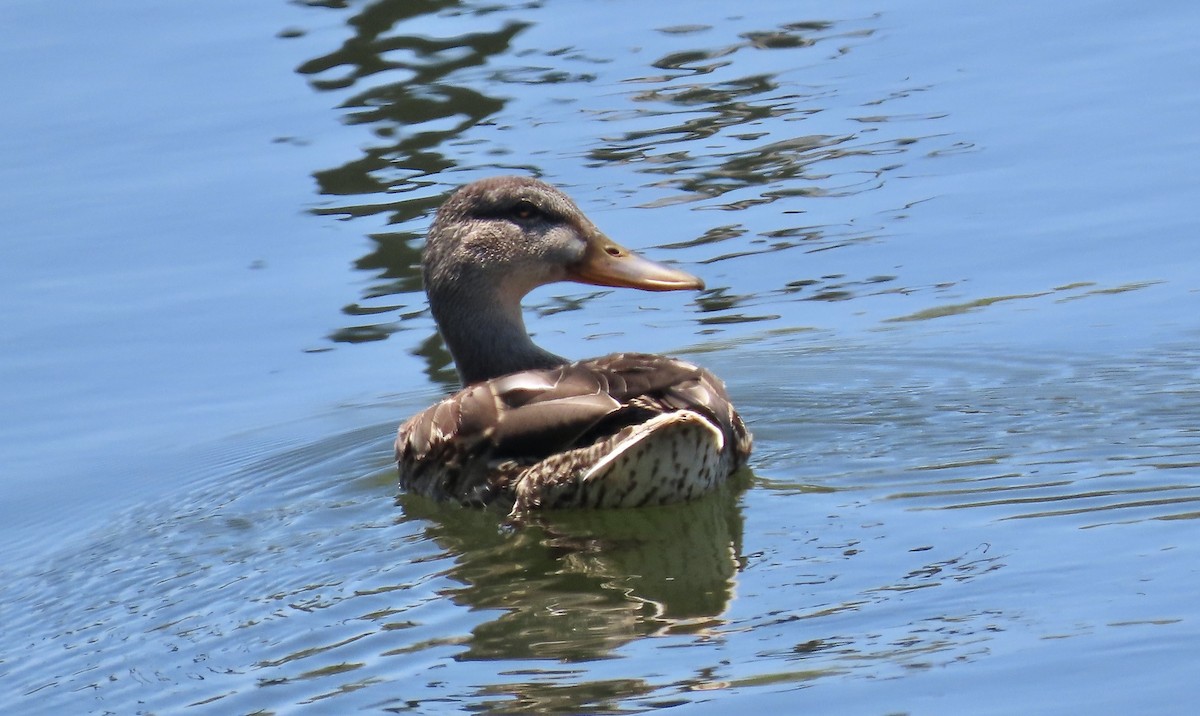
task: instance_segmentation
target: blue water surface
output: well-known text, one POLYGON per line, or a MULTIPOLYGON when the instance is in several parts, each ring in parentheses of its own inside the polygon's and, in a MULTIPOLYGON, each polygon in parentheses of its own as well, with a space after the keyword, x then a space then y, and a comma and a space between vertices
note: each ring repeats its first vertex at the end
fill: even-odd
POLYGON ((1191 3, 1062 2, 1036 6, 944 2, 589 3, 345 2, 71 5, 56 0, 13 0, 0 9, 0 210, 7 219, 0 270, 0 534, 8 547, 0 578, 0 690, 13 713, 624 713, 659 709, 863 713, 1188 713, 1200 621, 1195 520, 1200 513, 1200 265, 1193 208, 1200 152, 1199 9, 1191 3), (554 516, 517 530, 493 516, 397 495, 390 443, 397 423, 453 388, 454 375, 420 292, 419 249, 434 208, 455 185, 497 173, 535 174, 562 187, 617 241, 704 277, 703 293, 642 294, 557 284, 530 295, 526 320, 541 345, 570 357, 630 349, 687 355, 723 376, 757 439, 746 482, 690 506, 554 516))

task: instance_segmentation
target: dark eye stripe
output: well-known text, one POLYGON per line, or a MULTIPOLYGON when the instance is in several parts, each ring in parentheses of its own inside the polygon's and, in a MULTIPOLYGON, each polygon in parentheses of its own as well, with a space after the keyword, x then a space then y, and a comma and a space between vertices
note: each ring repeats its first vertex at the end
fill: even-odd
POLYGON ((491 206, 486 208, 481 207, 472 214, 478 218, 497 219, 515 219, 521 221, 529 221, 537 219, 553 219, 552 215, 544 211, 531 201, 524 199, 511 203, 491 206))
POLYGON ((533 203, 526 200, 520 200, 511 208, 511 215, 522 220, 530 220, 544 215, 542 211, 533 203))

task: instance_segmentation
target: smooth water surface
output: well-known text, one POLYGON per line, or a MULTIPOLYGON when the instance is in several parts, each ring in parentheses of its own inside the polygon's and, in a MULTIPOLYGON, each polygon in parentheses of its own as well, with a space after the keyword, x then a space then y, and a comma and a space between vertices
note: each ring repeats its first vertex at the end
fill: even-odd
POLYGON ((0 203, 9 225, 0 269, 2 533, 9 547, 0 583, 0 689, 12 713, 618 713, 660 709, 859 713, 1188 713, 1200 639, 1200 556, 1194 530, 1200 507, 1200 265, 1193 205, 1200 143, 1199 10, 1189 4, 1058 3, 1040 7, 944 3, 471 3, 431 2, 128 4, 123 13, 44 0, 16 0, 0 11, 1 87, 10 107, 0 118, 0 203), (535 174, 565 188, 615 240, 703 276, 709 288, 694 295, 623 292, 560 284, 533 293, 526 320, 546 348, 575 357, 626 349, 684 354, 723 376, 757 439, 750 475, 698 503, 659 509, 552 514, 517 529, 494 516, 396 494, 390 443, 398 422, 452 388, 456 379, 419 292, 420 239, 439 200, 457 184, 500 172, 535 174))

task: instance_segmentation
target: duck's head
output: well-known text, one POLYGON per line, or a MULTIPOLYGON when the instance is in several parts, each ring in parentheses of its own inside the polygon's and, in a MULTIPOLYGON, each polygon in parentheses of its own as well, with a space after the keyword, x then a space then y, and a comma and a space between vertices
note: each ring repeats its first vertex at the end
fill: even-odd
POLYGON ((566 361, 531 344, 521 316, 520 300, 537 286, 562 281, 654 291, 701 289, 705 284, 693 275, 642 258, 604 235, 564 193, 539 180, 525 177, 503 176, 479 180, 456 190, 439 209, 429 232, 424 254, 424 280, 434 316, 466 384, 516 370, 560 364, 566 361))
POLYGON ((654 291, 701 289, 705 284, 693 275, 645 259, 613 241, 600 231, 564 193, 541 181, 529 177, 503 176, 476 181, 459 189, 441 206, 430 230, 424 258, 426 286, 436 288, 444 282, 484 282, 493 285, 501 295, 521 297, 537 286, 562 281, 654 291))

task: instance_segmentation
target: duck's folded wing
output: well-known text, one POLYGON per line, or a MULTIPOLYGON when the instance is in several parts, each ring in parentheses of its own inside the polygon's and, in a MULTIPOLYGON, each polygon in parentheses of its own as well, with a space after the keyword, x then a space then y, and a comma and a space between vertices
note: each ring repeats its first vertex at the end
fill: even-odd
POLYGON ((594 376, 595 380, 602 382, 606 392, 622 403, 626 403, 640 396, 658 395, 674 387, 698 381, 707 372, 695 365, 681 360, 660 355, 637 353, 618 353, 580 362, 571 367, 594 376))
POLYGON ((734 441, 736 451, 744 458, 750 451, 751 439, 742 420, 733 407, 723 382, 709 371, 686 361, 666 356, 636 353, 621 353, 590 360, 583 363, 604 376, 608 382, 610 394, 623 403, 649 400, 660 412, 691 411, 703 416, 719 428, 724 435, 734 441))
POLYGON ((749 435, 728 401, 722 382, 707 371, 681 360, 642 354, 616 354, 556 368, 520 372, 473 385, 421 412, 401 426, 395 446, 402 487, 426 494, 453 498, 465 502, 488 502, 507 489, 507 472, 584 445, 663 413, 688 410, 711 422, 726 439, 732 439, 739 460, 749 452, 749 435))
POLYGON ((522 372, 471 386, 418 414, 401 426, 396 444, 398 460, 418 461, 453 456, 441 454, 450 449, 460 458, 535 458, 544 457, 571 445, 599 421, 622 406, 606 389, 603 380, 594 373, 571 366, 561 368, 522 372))

